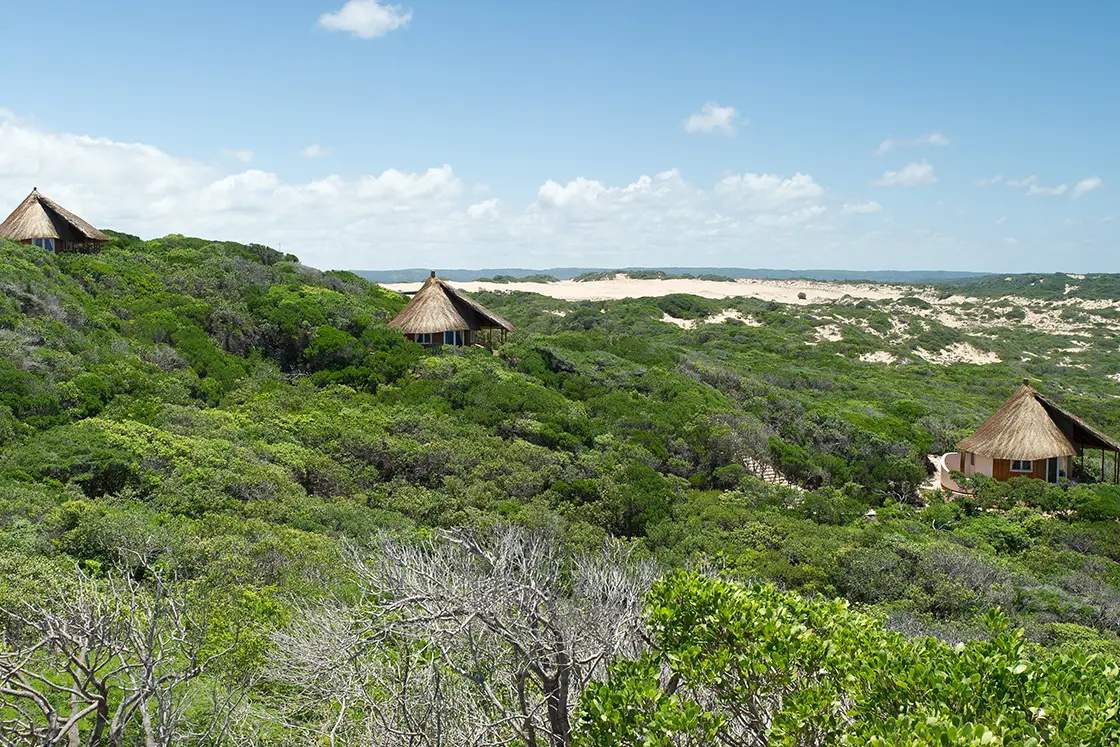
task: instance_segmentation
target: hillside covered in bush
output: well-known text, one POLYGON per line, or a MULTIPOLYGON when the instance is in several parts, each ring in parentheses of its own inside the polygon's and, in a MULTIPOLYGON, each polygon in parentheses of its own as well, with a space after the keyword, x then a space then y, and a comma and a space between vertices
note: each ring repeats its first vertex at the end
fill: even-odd
POLYGON ((0 243, 0 744, 55 744, 75 732, 91 744, 670 744, 729 743, 818 744, 1086 744, 1115 734, 1120 646, 1120 489, 1110 485, 978 484, 976 496, 952 501, 927 490, 926 454, 949 451, 1028 375, 1048 394, 1112 433, 1120 432, 1111 310, 1069 311, 1073 323, 1105 325, 1093 336, 1032 335, 982 306, 968 308, 978 327, 947 326, 921 297, 799 306, 681 297, 569 303, 518 292, 478 296, 519 328, 500 350, 423 349, 384 326, 407 299, 348 272, 320 272, 267 247, 170 236, 151 242, 116 233, 100 255, 62 254, 0 243), (968 693, 945 684, 950 677, 1010 677, 1000 704, 961 710, 968 693), (983 345, 998 363, 937 365, 919 352, 983 345), (901 679, 857 686, 818 673, 842 664, 854 670, 896 667, 901 679), (1102 719, 1083 718, 1057 691, 1091 704, 1102 719), (717 677, 735 659, 743 684, 717 677), (1055 362, 1071 345, 1076 366, 1055 362))

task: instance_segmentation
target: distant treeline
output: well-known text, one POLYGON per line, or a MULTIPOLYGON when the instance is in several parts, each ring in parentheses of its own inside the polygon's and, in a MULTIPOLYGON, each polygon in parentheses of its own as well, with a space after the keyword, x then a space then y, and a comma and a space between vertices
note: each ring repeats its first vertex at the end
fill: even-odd
MULTIPOLYGON (((553 277, 559 280, 569 280, 592 274, 608 276, 623 272, 632 277, 643 277, 640 273, 662 273, 666 276, 703 278, 718 277, 730 279, 750 278, 763 279, 802 279, 824 281, 853 281, 894 283, 937 284, 953 282, 966 282, 987 277, 984 273, 948 271, 840 270, 805 270, 710 267, 625 267, 613 270, 602 268, 568 268, 537 269, 520 268, 458 269, 434 269, 440 277, 457 282, 479 281, 503 276, 524 281, 528 277, 553 277)), ((409 268, 396 270, 359 270, 354 272, 365 279, 380 283, 420 282, 429 276, 431 269, 421 268, 409 268)))
POLYGON ((614 279, 617 274, 622 274, 632 279, 643 280, 693 279, 723 282, 735 282, 736 278, 720 274, 710 274, 672 273, 655 269, 640 270, 593 271, 580 274, 572 279, 578 282, 588 282, 614 279))
POLYGON ((547 283, 559 282, 559 278, 552 275, 536 273, 519 277, 510 275, 502 274, 496 275, 492 277, 479 277, 476 282, 484 282, 506 284, 516 282, 547 283))

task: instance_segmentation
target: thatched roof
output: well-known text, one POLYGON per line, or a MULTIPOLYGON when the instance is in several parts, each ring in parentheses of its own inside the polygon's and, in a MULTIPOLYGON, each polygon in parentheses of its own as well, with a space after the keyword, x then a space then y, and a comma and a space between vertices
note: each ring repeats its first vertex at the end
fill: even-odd
POLYGON ((515 327, 506 320, 464 295, 445 281, 435 276, 434 272, 400 313, 387 326, 400 329, 404 334, 415 334, 488 329, 503 329, 512 333, 515 327))
POLYGON ((0 238, 18 242, 34 239, 54 239, 78 243, 105 242, 111 240, 108 236, 78 216, 45 197, 35 189, 0 226, 0 238))
POLYGON ((1083 448, 1103 449, 1120 452, 1120 444, 1079 418, 1046 399, 1025 381, 1001 408, 984 422, 973 434, 958 444, 959 450, 996 459, 1040 460, 1054 457, 1075 455, 1083 448))

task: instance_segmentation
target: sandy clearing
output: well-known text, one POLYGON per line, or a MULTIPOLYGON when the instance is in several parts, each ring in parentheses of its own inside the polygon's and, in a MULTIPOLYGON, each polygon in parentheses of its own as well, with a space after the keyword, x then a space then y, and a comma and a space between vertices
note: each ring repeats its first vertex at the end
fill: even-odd
POLYGON ((726 309, 702 321, 706 324, 719 324, 731 320, 738 321, 747 326, 756 327, 762 326, 762 323, 750 316, 742 314, 740 311, 733 309, 726 309))
POLYGON ((819 342, 836 342, 844 340, 843 333, 839 326, 835 325, 823 325, 814 329, 815 333, 819 342))
POLYGON ((873 352, 860 354, 859 358, 862 362, 869 363, 876 363, 891 364, 897 361, 896 356, 888 351, 877 351, 873 352))
MULTIPOLYGON (((846 284, 810 281, 751 279, 741 279, 734 282, 725 282, 690 279, 638 280, 622 276, 609 280, 578 282, 570 280, 551 283, 522 283, 451 282, 453 286, 467 292, 488 291, 518 291, 534 293, 568 301, 611 300, 630 298, 658 297, 673 294, 686 294, 715 299, 723 298, 752 297, 767 301, 802 305, 838 300, 846 296, 854 298, 874 300, 891 300, 914 294, 914 289, 882 284, 846 284), (805 293, 806 299, 798 299, 798 293, 805 293)), ((422 283, 397 283, 383 286, 399 292, 416 292, 422 283)))
POLYGON ((694 329, 700 324, 717 324, 732 320, 738 321, 748 326, 762 326, 761 322, 734 309, 726 309, 714 315, 700 320, 682 319, 664 313, 660 319, 661 322, 672 324, 683 329, 694 329))
POLYGON ((914 351, 916 355, 936 365, 951 365, 959 363, 965 363, 981 365, 999 363, 1000 359, 996 354, 980 350, 970 343, 964 342, 957 342, 937 352, 931 352, 918 348, 914 351))
POLYGON ((696 320, 676 318, 664 312, 660 320, 665 323, 672 324, 681 328, 690 330, 695 328, 697 324, 696 320))

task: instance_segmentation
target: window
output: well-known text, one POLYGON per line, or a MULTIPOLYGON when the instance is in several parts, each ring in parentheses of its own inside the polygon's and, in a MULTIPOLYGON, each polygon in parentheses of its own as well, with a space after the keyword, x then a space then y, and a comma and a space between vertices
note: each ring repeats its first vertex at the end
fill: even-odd
POLYGON ((53 252, 55 248, 55 240, 50 238, 44 239, 40 238, 38 239, 32 239, 32 244, 37 247, 53 252))
POLYGON ((1029 473, 1033 471, 1032 460, 1012 460, 1011 467, 1011 472, 1020 473, 1029 473))
POLYGON ((432 344, 432 333, 418 333, 415 337, 415 342, 419 344, 426 345, 432 344))
POLYGON ((444 333, 443 344, 450 345, 461 346, 463 343, 463 332, 459 331, 448 331, 444 333))
POLYGON ((975 466, 975 453, 971 453, 970 456, 970 462, 971 466, 975 466))

